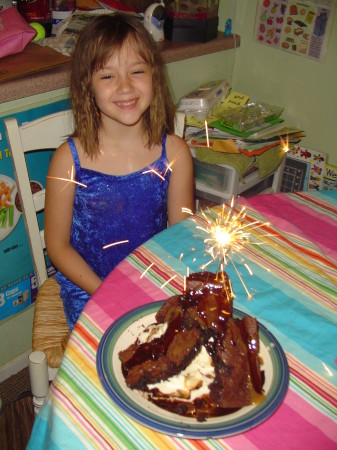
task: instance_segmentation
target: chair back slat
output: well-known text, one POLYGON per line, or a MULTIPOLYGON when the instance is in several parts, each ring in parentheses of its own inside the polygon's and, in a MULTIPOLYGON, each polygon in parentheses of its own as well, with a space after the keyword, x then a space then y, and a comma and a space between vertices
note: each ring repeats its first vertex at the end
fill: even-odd
POLYGON ((41 211, 44 210, 45 198, 45 189, 42 190, 37 192, 33 194, 33 199, 36 213, 41 211))

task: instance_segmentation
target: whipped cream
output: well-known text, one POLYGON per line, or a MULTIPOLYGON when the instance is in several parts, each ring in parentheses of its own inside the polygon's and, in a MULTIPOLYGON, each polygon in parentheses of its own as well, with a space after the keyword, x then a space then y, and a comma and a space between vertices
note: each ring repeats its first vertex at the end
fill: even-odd
POLYGON ((180 400, 192 401, 197 398, 209 393, 209 384, 213 382, 215 377, 215 373, 211 358, 203 345, 200 351, 186 368, 178 374, 165 380, 152 384, 148 384, 148 389, 153 389, 157 388, 161 393, 180 400))
POLYGON ((165 334, 168 325, 167 323, 164 323, 160 324, 153 324, 148 326, 141 332, 137 338, 137 345, 142 345, 140 344, 148 343, 155 339, 160 337, 165 334))

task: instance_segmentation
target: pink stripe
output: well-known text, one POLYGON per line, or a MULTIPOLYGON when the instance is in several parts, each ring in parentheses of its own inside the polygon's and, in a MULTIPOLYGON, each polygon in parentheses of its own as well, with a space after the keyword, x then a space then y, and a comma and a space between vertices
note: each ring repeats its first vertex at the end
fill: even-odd
POLYGON ((248 206, 256 210, 264 215, 269 220, 285 231, 293 233, 308 238, 322 249, 328 255, 336 260, 337 258, 337 241, 335 237, 337 234, 337 223, 325 215, 320 218, 320 214, 315 210, 307 206, 297 202, 289 197, 285 198, 281 195, 275 194, 270 195, 256 196, 248 199, 240 200, 240 203, 248 206))
POLYGON ((98 325, 104 330, 115 320, 123 314, 139 306, 158 300, 166 299, 169 296, 145 277, 140 280, 140 274, 128 261, 124 261, 110 273, 105 282, 96 292, 95 295, 86 307, 85 312, 91 316, 98 325), (132 282, 133 277, 137 282, 132 282))
POLYGON ((241 434, 239 434, 234 436, 228 437, 224 439, 220 439, 219 441, 220 445, 222 442, 224 446, 224 448, 231 448, 237 450, 258 450, 260 446, 257 446, 250 441, 249 438, 249 434, 245 433, 241 434))
POLYGON ((337 425, 330 420, 332 438, 330 438, 320 429, 321 425, 321 421, 327 423, 328 418, 312 407, 309 403, 305 402, 299 398, 289 397, 289 391, 285 400, 279 409, 266 421, 257 427, 250 430, 247 436, 251 442, 257 446, 260 450, 295 449, 316 449, 335 450, 337 441, 336 439, 337 425), (300 409, 303 414, 298 414, 293 408, 300 409), (309 414, 310 420, 305 419, 309 414))
POLYGON ((93 302, 88 302, 86 306, 85 305, 84 315, 93 319, 95 323, 95 327, 98 329, 100 326, 102 334, 104 333, 106 329, 110 326, 112 322, 112 318, 101 308, 101 306, 92 301, 93 302))
POLYGON ((317 427, 317 423, 322 433, 323 433, 333 441, 337 444, 337 423, 335 422, 329 417, 321 413, 320 411, 308 404, 308 402, 299 396, 295 391, 289 390, 286 397, 285 401, 292 409, 296 409, 298 413, 306 419, 313 427, 317 427))

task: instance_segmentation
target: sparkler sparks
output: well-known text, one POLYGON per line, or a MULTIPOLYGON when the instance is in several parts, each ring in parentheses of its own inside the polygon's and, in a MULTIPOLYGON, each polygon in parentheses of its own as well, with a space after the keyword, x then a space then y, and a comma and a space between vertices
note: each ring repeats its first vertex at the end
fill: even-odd
POLYGON ((72 166, 71 169, 70 178, 55 177, 47 176, 47 178, 59 180, 68 182, 76 184, 81 186, 85 188, 87 188, 87 185, 84 184, 79 182, 74 179, 74 166, 72 166))
POLYGON ((164 173, 164 178, 169 170, 170 171, 172 172, 172 167, 175 161, 171 161, 167 166, 167 167, 164 173))
POLYGON ((172 277, 167 280, 167 281, 162 284, 160 288, 162 289, 168 284, 175 278, 177 277, 177 275, 173 275, 172 277))
POLYGON ((154 264, 155 263, 151 263, 145 270, 140 277, 140 279, 144 277, 148 271, 154 264))
POLYGON ((206 119, 205 121, 205 129, 206 137, 207 147, 211 146, 209 144, 209 139, 208 124, 206 119))
POLYGON ((287 135, 285 142, 280 135, 281 146, 284 152, 286 153, 290 150, 289 145, 289 136, 287 135))
POLYGON ((143 173, 141 174, 153 173, 163 180, 164 181, 165 179, 161 174, 154 169, 150 169, 146 171, 141 172, 143 173))
POLYGON ((182 212, 188 214, 193 215, 193 213, 191 209, 184 207, 182 207, 182 212))
POLYGON ((128 240, 124 240, 116 242, 115 242, 108 244, 104 246, 103 245, 103 250, 108 248, 114 246, 122 244, 127 243, 130 241, 128 240))

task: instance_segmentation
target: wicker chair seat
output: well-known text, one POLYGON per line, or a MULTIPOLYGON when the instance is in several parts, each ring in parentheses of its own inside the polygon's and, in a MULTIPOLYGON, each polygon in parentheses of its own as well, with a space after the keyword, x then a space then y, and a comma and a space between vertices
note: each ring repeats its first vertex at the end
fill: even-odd
POLYGON ((66 345, 70 334, 70 330, 67 324, 64 312, 62 300, 60 296, 60 287, 54 276, 47 279, 39 289, 35 304, 33 327, 32 345, 33 351, 42 351, 46 354, 48 366, 55 368, 59 367, 61 362, 66 345))

